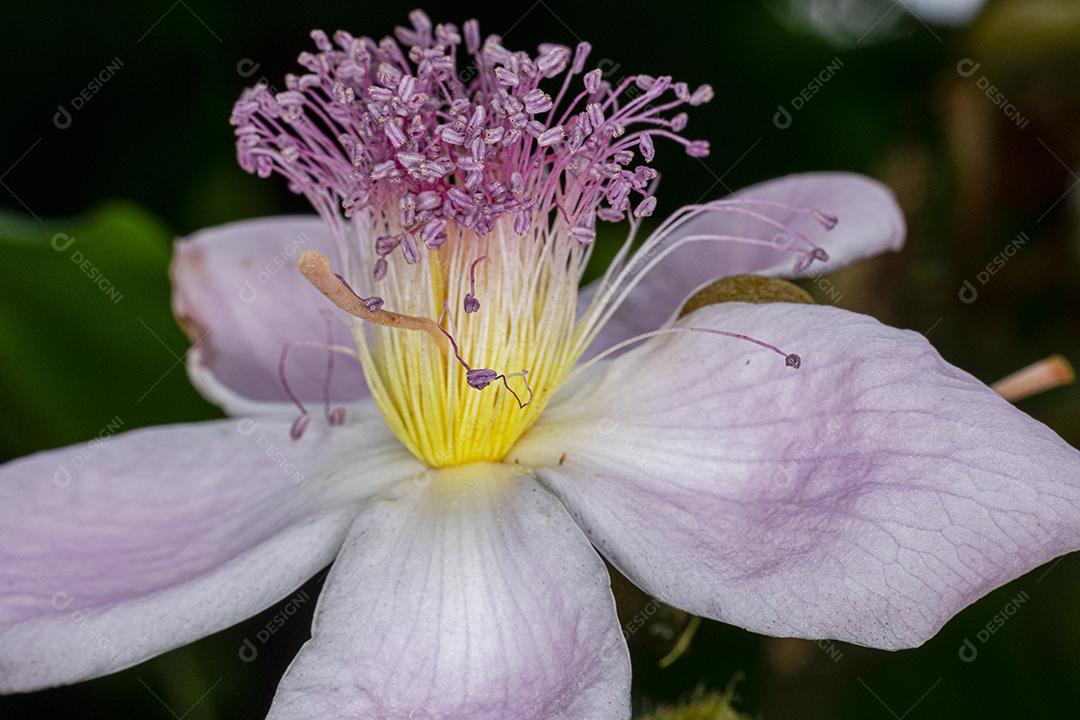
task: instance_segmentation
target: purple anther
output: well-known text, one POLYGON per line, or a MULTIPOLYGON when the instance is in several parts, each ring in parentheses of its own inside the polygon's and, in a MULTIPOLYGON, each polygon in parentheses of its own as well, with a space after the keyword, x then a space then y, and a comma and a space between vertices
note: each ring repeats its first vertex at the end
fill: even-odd
POLYGON ((602 80, 602 71, 598 68, 590 71, 584 75, 583 80, 585 86, 588 92, 593 93, 597 92, 600 88, 602 80))
POLYGON ((411 233, 403 233, 401 237, 401 246, 403 255, 407 264, 414 264, 419 261, 420 257, 418 248, 415 240, 411 233))
POLYGON ((536 88, 526 93, 522 98, 524 102, 526 112, 535 115, 550 110, 553 106, 551 96, 538 88, 536 88))
POLYGON ((473 369, 466 372, 466 380, 470 387, 479 390, 486 388, 490 383, 500 378, 498 373, 493 370, 487 369, 473 369))
POLYGON ((478 159, 467 156, 462 156, 457 159, 457 167, 467 172, 476 171, 481 171, 484 169, 484 165, 483 161, 478 159))
POLYGON ((570 52, 568 48, 558 46, 554 46, 537 58, 536 65, 545 78, 553 78, 564 71, 570 58, 570 52))
POLYGON ((305 412, 296 418, 290 429, 290 437, 294 440, 299 440, 303 435, 310 421, 310 415, 305 412))
POLYGON ((564 128, 561 126, 555 126, 540 133, 537 139, 537 144, 542 147, 548 147, 562 140, 564 136, 564 128))
POLYGON ((581 72, 588 56, 591 50, 591 46, 589 42, 582 41, 576 46, 573 60, 571 68, 571 73, 576 74, 581 72))
POLYGON ((416 203, 415 196, 411 194, 406 194, 399 200, 399 215, 401 223, 406 226, 411 225, 415 222, 416 214, 416 203))
POLYGON ((419 233, 426 246, 432 249, 436 248, 444 243, 446 239, 446 234, 445 230, 446 224, 445 220, 439 218, 435 218, 426 222, 419 233))
POLYGON ((423 161, 427 158, 421 153, 408 151, 397 152, 395 156, 398 162, 407 169, 412 170, 418 169, 423 161))
POLYGON ((376 239, 375 244, 376 254, 381 257, 385 257, 395 250, 402 240, 399 235, 390 235, 388 236, 381 236, 376 239))
POLYGON ((599 103, 589 103, 586 107, 586 114, 594 129, 598 130, 603 126, 605 119, 602 107, 599 103))
POLYGON ((620 222, 624 217, 624 212, 615 208, 609 207, 603 207, 597 210, 596 215, 601 219, 608 222, 620 222))
POLYGON ((408 102, 412 99, 415 93, 416 82, 416 78, 410 75, 404 75, 398 84, 397 93, 401 100, 408 102))
POLYGON ((519 373, 508 376, 489 369, 473 369, 461 356, 458 344, 451 334, 443 326, 443 321, 448 311, 448 303, 444 302, 443 309, 439 317, 437 324, 440 330, 450 342, 456 359, 466 370, 466 381, 469 386, 478 390, 482 390, 495 380, 501 380, 504 386, 514 397, 522 409, 532 402, 533 392, 527 380, 528 371, 524 369, 519 373), (522 402, 519 395, 511 388, 508 382, 508 377, 521 377, 524 384, 529 393, 529 400, 522 402))
POLYGON ((703 84, 694 91, 689 100, 689 105, 696 106, 709 102, 714 96, 713 88, 707 84, 703 84))
POLYGON ((512 87, 517 87, 520 83, 520 79, 517 74, 503 67, 497 67, 495 70, 495 76, 499 83, 505 86, 512 87))
POLYGON ((482 105, 476 105, 473 110, 473 112, 468 124, 469 130, 474 131, 484 126, 486 116, 486 108, 482 105))
MULTIPOLYGON (((395 148, 400 148, 406 144, 407 139, 402 128, 401 120, 396 118, 385 123, 383 127, 386 137, 395 148)), ((404 155, 407 153, 399 153, 398 161, 402 161, 400 155, 404 155)))
POLYGON ((372 167, 370 174, 371 180, 375 181, 392 177, 400 177, 400 173, 397 169, 394 160, 387 160, 372 167))
POLYGON ((576 225, 571 228, 570 233, 580 244, 588 244, 594 241, 596 236, 595 228, 584 225, 576 225))
POLYGON ((351 88, 340 82, 336 82, 332 87, 332 92, 335 100, 340 104, 346 105, 352 103, 355 98, 354 92, 351 88))
POLYGON ((451 126, 445 126, 440 129, 439 135, 444 142, 453 145, 460 145, 464 143, 466 138, 464 134, 451 126))
POLYGON ((837 216, 820 211, 815 209, 813 212, 813 216, 824 226, 826 230, 831 230, 838 224, 839 220, 837 216))
POLYGON ((309 34, 320 51, 327 52, 331 51, 333 48, 327 35, 324 31, 315 29, 311 31, 309 34))
POLYGON ((687 144, 686 151, 689 156, 697 158, 708 156, 710 151, 710 146, 708 141, 704 140, 695 140, 687 144))
POLYGON ((474 18, 464 22, 462 27, 466 45, 466 49, 469 54, 474 54, 480 49, 481 40, 479 26, 478 22, 474 18))
POLYGON ((514 223, 514 232, 522 236, 528 232, 531 221, 531 215, 526 211, 522 211, 515 214, 514 223))
POLYGON ((639 141, 639 147, 643 157, 646 162, 650 162, 654 159, 655 153, 655 148, 651 136, 648 134, 643 134, 639 141))
POLYGON ((488 256, 484 255, 477 258, 471 263, 469 276, 470 286, 470 290, 467 294, 464 300, 464 309, 466 313, 471 313, 479 310, 480 304, 478 300, 475 296, 475 276, 477 266, 482 262, 487 261, 488 256))
POLYGON ((646 74, 639 74, 633 79, 637 87, 642 90, 649 90, 657 80, 653 76, 646 74))
POLYGON ((801 364, 801 357, 798 355, 793 353, 786 356, 785 361, 786 366, 796 369, 800 368, 801 364))
POLYGON ((657 201, 655 196, 649 196, 640 203, 634 211, 634 215, 636 218, 647 217, 651 215, 655 209, 657 201))
POLYGON ((417 197, 417 209, 420 211, 429 211, 438 208, 441 204, 441 197, 437 192, 429 190, 420 193, 417 197))
POLYGON ((370 86, 368 89, 368 97, 373 101, 377 103, 386 102, 392 99, 394 93, 390 90, 382 87, 374 86, 370 86))

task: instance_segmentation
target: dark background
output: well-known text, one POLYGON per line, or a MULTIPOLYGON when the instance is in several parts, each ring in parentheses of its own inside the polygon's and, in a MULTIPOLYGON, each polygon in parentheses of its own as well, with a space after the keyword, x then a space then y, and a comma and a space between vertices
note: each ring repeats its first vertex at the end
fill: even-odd
MULTIPOLYGON (((1077 224, 1080 213, 1080 3, 1067 0, 992 1, 971 23, 949 27, 905 12, 902 3, 865 1, 857 20, 842 14, 823 21, 827 40, 804 20, 834 2, 545 2, 467 8, 461 3, 426 7, 436 22, 479 16, 483 31, 502 33, 509 48, 534 49, 538 42, 592 41, 594 62, 606 57, 624 68, 715 86, 716 100, 692 113, 689 135, 710 139, 714 153, 702 163, 661 145, 656 166, 664 172, 657 219, 688 202, 792 171, 847 168, 878 177, 895 189, 910 220, 906 250, 804 285, 820 300, 927 333, 946 358, 988 382, 1056 351, 1080 364, 1077 224), (978 276, 1022 231, 1029 239, 983 284, 978 276), (828 67, 837 68, 800 110, 792 100, 828 67), (979 290, 975 302, 962 302, 958 294, 966 279, 979 290), (790 126, 779 128, 774 118, 781 104, 791 112, 790 126)), ((247 176, 236 166, 227 114, 241 89, 263 76, 278 84, 315 27, 382 36, 412 8, 394 1, 244 5, 204 0, 150 0, 139 3, 7 3, 0 55, 0 460, 143 425, 216 417, 216 411, 194 394, 181 367, 187 342, 170 315, 167 269, 172 237, 224 221, 306 208, 279 183, 247 176), (78 266, 85 259, 109 285, 104 293, 78 266)), ((665 670, 657 667, 687 619, 661 607, 630 639, 635 665, 635 702, 640 709, 675 700, 699 686, 722 689, 740 672, 740 708, 764 718, 890 718, 1075 717, 1080 704, 1080 557, 1069 557, 1019 579, 965 611, 923 648, 893 654, 838 644, 769 639, 707 621, 684 656, 665 670), (1015 609, 984 643, 978 634, 1006 608, 1015 609), (958 656, 965 638, 979 649, 973 663, 958 656)), ((282 606, 206 640, 105 679, 31 695, 0 698, 0 718, 262 718, 282 671, 305 638, 319 579, 306 585, 300 609, 263 643, 257 634, 282 606), (252 663, 239 658, 246 638, 260 650, 252 663)), ((1080 446, 1080 392, 1074 385, 1021 403, 1023 408, 1080 446)), ((655 605, 619 586, 625 618, 655 605)))

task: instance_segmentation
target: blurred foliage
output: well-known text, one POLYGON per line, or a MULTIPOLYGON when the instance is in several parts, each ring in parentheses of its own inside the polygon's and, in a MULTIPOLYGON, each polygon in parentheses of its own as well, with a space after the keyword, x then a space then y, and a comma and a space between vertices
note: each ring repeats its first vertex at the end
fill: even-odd
MULTIPOLYGON (((690 131, 712 142, 714 153, 704 164, 658 145, 663 179, 657 218, 684 204, 776 175, 811 169, 848 169, 876 175, 895 189, 909 219, 909 246, 902 252, 801 284, 816 299, 927 333, 946 358, 988 382, 1056 351, 1080 365, 1079 193, 1080 105, 1080 3, 1069 0, 998 0, 967 29, 926 28, 910 17, 897 20, 901 33, 840 49, 776 15, 776 3, 711 3, 671 0, 662 6, 609 1, 545 3, 494 6, 481 12, 482 26, 515 47, 586 38, 624 71, 663 72, 716 87, 717 101, 692 113, 690 131), (843 66, 781 130, 771 119, 836 58, 843 66), (983 285, 976 278, 1021 231, 1031 240, 983 285), (979 284, 976 303, 957 299, 964 280, 979 284), (970 77, 957 70, 965 58, 980 66, 970 77), (1008 104, 1027 121, 1022 126, 1003 111, 1008 104)), ((7 8, 0 66, 7 100, 0 116, 0 257, 6 272, 0 291, 0 459, 91 438, 112 430, 217 417, 185 380, 182 358, 188 343, 170 316, 167 270, 171 238, 216 222, 306 208, 279 183, 260 181, 236 169, 227 113, 243 85, 290 72, 312 26, 385 34, 412 8, 388 0, 359 4, 292 4, 253 11, 213 0, 139 3, 112 1, 97 4, 23 3, 7 8), (123 65, 77 108, 72 101, 117 57, 123 65), (60 105, 72 115, 66 128, 52 123, 60 105)), ((686 629, 687 615, 652 601, 616 577, 615 590, 634 661, 634 706, 644 713, 745 672, 740 708, 772 719, 1068 717, 1080 706, 1080 561, 1069 557, 1001 588, 959 615, 922 648, 892 654, 835 643, 767 638, 706 621, 685 653, 666 670, 657 666, 686 629), (995 615, 1021 592, 1031 599, 991 633, 995 615), (960 656, 968 641, 979 651, 971 663, 960 656)), ((238 650, 265 627, 277 607, 217 635, 111 677, 27 696, 0 698, 0 718, 262 718, 282 672, 307 636, 314 604, 309 603, 245 662, 238 650)), ((1025 401, 1020 406, 1080 447, 1080 388, 1074 386, 1025 401)), ((651 720, 735 718, 724 694, 695 696, 686 708, 656 711, 651 720)), ((463 8, 431 7, 434 17, 459 20, 463 8)), ((316 598, 321 577, 302 589, 316 598)))
POLYGON ((729 686, 728 690, 723 694, 706 692, 697 688, 690 698, 676 706, 666 706, 641 717, 641 720, 750 720, 749 716, 743 715, 735 709, 733 704, 735 699, 733 686, 729 686))
POLYGON ((214 411, 195 393, 187 381, 181 359, 188 343, 171 316, 167 273, 172 235, 154 216, 127 203, 109 203, 73 219, 40 224, 9 211, 0 213, 0 253, 8 270, 0 287, 0 306, 10 309, 0 315, 0 411, 8 427, 19 431, 0 433, 0 455, 11 457, 133 427, 211 417, 214 411))

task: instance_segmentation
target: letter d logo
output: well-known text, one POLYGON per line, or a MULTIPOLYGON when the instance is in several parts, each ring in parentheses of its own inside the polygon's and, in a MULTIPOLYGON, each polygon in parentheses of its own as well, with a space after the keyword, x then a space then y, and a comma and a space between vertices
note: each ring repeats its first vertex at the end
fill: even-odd
POLYGON ((972 662, 977 658, 978 652, 977 647, 968 639, 966 637, 958 651, 958 655, 961 661, 968 663, 972 662))
POLYGON ((774 126, 781 130, 787 130, 792 124, 793 119, 791 114, 784 105, 779 105, 776 112, 773 117, 773 122, 774 126))
POLYGON ((258 649, 249 639, 245 638, 238 651, 238 655, 241 660, 246 663, 251 663, 258 657, 258 649))
POLYGON ((957 63, 957 71, 960 76, 964 78, 970 78, 977 72, 981 66, 981 64, 969 58, 964 58, 957 63))
POLYGON ((72 237, 64 233, 56 233, 51 239, 50 243, 54 250, 58 252, 64 252, 74 243, 75 239, 72 237))
POLYGON ((65 130, 71 126, 72 122, 72 117, 69 111, 62 104, 57 106, 57 110, 52 119, 54 126, 61 130, 65 130))
POLYGON ((966 304, 972 304, 977 300, 978 292, 974 285, 969 280, 965 280, 958 293, 959 300, 966 304))
POLYGON ((253 302, 257 299, 258 295, 257 291, 253 284, 249 281, 245 281, 239 290, 239 299, 246 304, 249 304, 253 302))

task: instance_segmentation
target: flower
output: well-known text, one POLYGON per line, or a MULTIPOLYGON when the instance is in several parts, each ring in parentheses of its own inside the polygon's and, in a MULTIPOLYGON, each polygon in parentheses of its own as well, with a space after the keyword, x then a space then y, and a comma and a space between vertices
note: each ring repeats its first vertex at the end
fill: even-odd
POLYGON ((931 24, 958 27, 970 24, 982 10, 986 0, 903 0, 896 2, 889 0, 872 0, 857 4, 842 0, 790 0, 777 8, 780 16, 837 45, 849 47, 880 42, 898 37, 909 26, 929 28, 931 24))
POLYGON ((628 718, 630 666, 601 554, 647 592, 682 609, 767 634, 843 640, 888 649, 920 645, 966 604, 1051 557, 1076 549, 1080 535, 1080 454, 966 373, 946 364, 923 337, 838 308, 792 303, 704 305, 678 318, 687 297, 720 274, 807 275, 902 245, 905 224, 889 191, 874 181, 843 173, 791 176, 674 213, 634 250, 639 220, 655 211, 653 158, 655 140, 672 140, 699 157, 708 145, 682 137, 687 118, 674 110, 708 101, 713 91, 644 75, 611 82, 586 66, 588 47, 541 46, 538 56, 509 52, 495 36, 482 41, 475 23, 436 26, 418 11, 393 41, 313 33, 318 53, 300 55, 307 74, 289 78, 281 93, 260 85, 244 94, 233 113, 241 165, 254 173, 284 175, 322 216, 247 221, 205 231, 177 244, 173 273, 177 316, 196 342, 188 368, 194 384, 234 419, 133 431, 92 444, 39 453, 0 467, 0 690, 21 691, 100 676, 226 627, 280 600, 332 560, 310 639, 286 673, 270 711, 270 718, 628 718), (601 221, 631 220, 631 237, 599 282, 577 293, 601 221))

